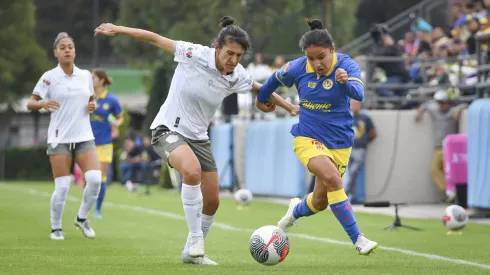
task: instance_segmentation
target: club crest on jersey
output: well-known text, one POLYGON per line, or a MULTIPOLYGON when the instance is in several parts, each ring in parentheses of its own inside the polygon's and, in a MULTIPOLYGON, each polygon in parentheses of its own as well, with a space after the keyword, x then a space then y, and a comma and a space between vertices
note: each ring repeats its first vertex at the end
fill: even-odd
POLYGON ((329 90, 333 87, 333 81, 331 79, 327 79, 323 81, 323 85, 322 83, 324 89, 329 90))
POLYGON ((186 52, 186 56, 187 58, 191 58, 192 56, 192 49, 194 48, 190 47, 188 48, 187 48, 186 52))
POLYGON ((48 80, 44 79, 43 81, 44 85, 49 86, 50 84, 50 82, 48 80))
POLYGON ((109 110, 110 107, 108 103, 104 103, 102 106, 103 109, 105 110, 109 110))

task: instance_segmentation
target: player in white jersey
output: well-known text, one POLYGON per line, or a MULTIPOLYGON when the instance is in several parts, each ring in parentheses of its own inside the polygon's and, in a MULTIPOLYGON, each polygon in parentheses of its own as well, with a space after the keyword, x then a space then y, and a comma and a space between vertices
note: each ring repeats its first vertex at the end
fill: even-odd
POLYGON ((91 72, 80 69, 74 65, 75 53, 75 47, 73 39, 66 33, 60 33, 54 43, 54 54, 59 63, 57 67, 44 73, 35 87, 32 95, 27 104, 29 110, 36 110, 44 109, 52 113, 48 131, 48 152, 55 184, 55 188, 51 198, 51 240, 64 240, 64 235, 62 229, 62 216, 69 189, 71 184, 71 177, 70 170, 74 153, 76 162, 85 174, 86 185, 84 190, 82 203, 75 220, 75 224, 87 238, 95 238, 95 231, 88 225, 87 217, 97 198, 100 189, 101 181, 100 163, 98 157, 91 127, 89 113, 96 108, 91 72))
MULTIPOLYGON (((174 60, 178 65, 175 71, 168 96, 151 126, 152 134, 152 142, 157 153, 183 176, 183 181, 181 195, 189 232, 186 244, 182 252, 183 263, 217 265, 205 255, 204 241, 214 220, 219 203, 219 188, 217 168, 212 152, 207 130, 213 116, 225 97, 233 93, 259 92, 261 85, 251 78, 239 62, 245 51, 249 50, 249 36, 244 30, 233 24, 234 20, 229 17, 223 17, 220 21, 221 28, 213 48, 182 41, 176 41, 145 30, 107 24, 101 24, 94 33, 112 36, 118 34, 122 34, 139 39, 158 47, 169 53, 174 54, 174 60)), ((274 93, 271 104, 257 105, 262 111, 270 111, 277 105, 294 114, 298 109, 274 93)))

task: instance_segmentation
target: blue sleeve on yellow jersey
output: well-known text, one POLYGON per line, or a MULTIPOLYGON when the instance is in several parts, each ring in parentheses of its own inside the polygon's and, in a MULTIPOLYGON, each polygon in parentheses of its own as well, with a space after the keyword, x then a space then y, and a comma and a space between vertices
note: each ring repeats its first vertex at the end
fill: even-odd
POLYGON ((294 60, 285 64, 284 66, 274 72, 264 84, 259 91, 256 99, 260 102, 267 102, 274 91, 281 86, 285 86, 290 87, 294 85, 295 81, 295 72, 297 61, 298 60, 294 60))
POLYGON ((358 101, 362 101, 364 98, 364 88, 363 83, 361 79, 361 73, 359 68, 355 61, 349 58, 346 62, 345 70, 346 70, 348 76, 348 80, 346 84, 340 86, 343 92, 349 97, 358 101))
POLYGON ((123 111, 121 106, 117 98, 115 97, 116 96, 112 97, 113 104, 111 104, 111 113, 115 116, 119 116, 123 111))

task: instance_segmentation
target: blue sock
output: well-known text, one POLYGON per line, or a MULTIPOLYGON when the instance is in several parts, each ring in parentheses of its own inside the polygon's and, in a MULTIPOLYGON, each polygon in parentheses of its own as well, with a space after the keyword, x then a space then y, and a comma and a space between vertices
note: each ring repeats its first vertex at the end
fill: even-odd
POLYGON ((353 243, 355 244, 359 235, 361 234, 356 221, 354 215, 351 205, 343 189, 336 191, 327 193, 328 201, 329 199, 330 208, 338 220, 341 224, 353 243))
POLYGON ((102 204, 103 201, 105 196, 107 185, 106 181, 101 184, 100 190, 96 203, 96 211, 100 212, 102 204))
POLYGON ((314 208, 311 202, 312 194, 313 193, 309 193, 298 205, 297 204, 293 211, 293 216, 297 219, 301 217, 310 216, 315 214, 319 212, 319 211, 314 208))

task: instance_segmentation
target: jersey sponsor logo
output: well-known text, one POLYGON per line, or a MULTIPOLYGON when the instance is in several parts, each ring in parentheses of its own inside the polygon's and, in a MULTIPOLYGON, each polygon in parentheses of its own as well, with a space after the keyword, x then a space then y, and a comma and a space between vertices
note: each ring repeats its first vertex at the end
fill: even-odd
POLYGON ((324 89, 329 90, 333 87, 333 81, 330 79, 326 79, 325 81, 324 79, 323 85, 322 83, 324 89))
POLYGON ((300 102, 300 106, 310 110, 320 110, 323 112, 330 112, 331 104, 325 103, 312 103, 305 99, 301 99, 300 102))
POLYGON ((91 113, 90 116, 90 120, 92 121, 105 122, 106 120, 106 118, 102 116, 97 115, 93 113, 91 113))
POLYGON ((312 89, 316 88, 317 83, 309 81, 308 82, 308 88, 312 88, 312 89))

